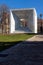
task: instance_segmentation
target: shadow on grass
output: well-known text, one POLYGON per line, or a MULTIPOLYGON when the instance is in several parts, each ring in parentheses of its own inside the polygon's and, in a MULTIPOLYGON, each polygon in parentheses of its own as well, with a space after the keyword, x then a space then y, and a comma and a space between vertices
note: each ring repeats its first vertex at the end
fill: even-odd
MULTIPOLYGON (((9 43, 7 42, 7 44, 11 44, 10 48, 12 45, 16 45, 16 47, 14 48, 14 59, 13 62, 12 61, 8 61, 14 63, 14 65, 17 65, 18 64, 18 65, 43 65, 43 41, 37 42, 36 41, 35 42, 31 42, 31 41, 28 42, 28 41, 23 41, 22 43, 20 43, 21 41, 18 42, 9 42, 9 43), (16 45, 16 44, 19 44, 19 45, 16 45), (15 52, 15 51, 17 51, 15 52), (19 43, 20 43, 20 44, 19 43)), ((6 56, 6 55, 2 55, 2 56, 6 56)), ((6 43, 3 43, 5 45, 6 43)), ((8 63, 7 60, 6 63, 8 63)), ((11 64, 9 63, 9 65, 11 64)), ((2 42, 1 43, 2 43, 2 42)), ((13 50, 13 49, 12 49, 13 50)), ((11 51, 12 52, 12 51, 11 51)), ((11 55, 12 56, 12 55, 11 55)))
POLYGON ((43 33, 26 33, 24 34, 31 35, 43 35, 43 33))
POLYGON ((13 46, 18 44, 22 42, 23 43, 30 44, 30 45, 34 44, 39 45, 37 44, 42 44, 43 46, 43 41, 38 41, 40 42, 36 41, 33 42, 29 41, 17 41, 13 42, 0 42, 0 52, 13 46))
MULTIPOLYGON (((5 43, 1 42, 0 43, 3 44, 2 47, 4 49, 1 49, 1 51, 8 48, 9 48, 14 45, 16 45, 16 47, 14 49, 14 58, 13 59, 15 60, 11 61, 8 61, 15 64, 13 65, 18 65, 16 64, 21 65, 43 65, 43 41, 38 41, 40 42, 36 41, 38 42, 34 41, 36 42, 26 41, 20 41, 18 42, 3 42, 5 43), (9 44, 11 45, 6 45, 5 47, 5 44, 9 44), (15 44, 20 44, 18 45, 15 44), (21 42, 23 43, 20 43, 21 42), (15 51, 16 51, 16 52, 15 53, 15 51)), ((2 53, 0 56, 4 57, 8 56, 5 54, 3 55, 2 53)), ((6 60, 6 65, 8 63, 6 60)), ((8 64, 10 65, 10 63, 8 64)), ((12 48, 12 50, 13 50, 13 49, 12 48)), ((11 52, 12 52, 12 51, 11 50, 11 52)), ((12 57, 12 54, 11 55, 12 57)), ((9 58, 10 58, 10 57, 9 56, 9 58)))
POLYGON ((0 52, 13 46, 23 41, 16 41, 14 42, 0 42, 0 52))

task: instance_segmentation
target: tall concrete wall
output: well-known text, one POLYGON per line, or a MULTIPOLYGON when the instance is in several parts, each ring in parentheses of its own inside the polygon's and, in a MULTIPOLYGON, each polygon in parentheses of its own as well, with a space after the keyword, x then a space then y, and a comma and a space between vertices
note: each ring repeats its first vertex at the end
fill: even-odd
MULTIPOLYGON (((32 9, 15 9, 10 11, 12 11, 10 16, 11 18, 10 17, 11 21, 11 27, 10 25, 11 29, 11 33, 15 32, 16 30, 21 31, 27 32, 30 33, 30 32, 33 33, 37 33, 37 14, 35 9, 34 8, 32 9), (21 19, 23 19, 27 21, 27 26, 25 27, 22 26, 22 28, 20 23, 21 21, 21 19)), ((23 21, 22 20, 22 22, 23 22, 23 21)))
POLYGON ((14 33, 15 29, 15 22, 11 9, 10 11, 10 33, 14 33))
POLYGON ((19 30, 20 26, 19 25, 20 20, 17 15, 16 17, 16 14, 13 14, 14 19, 15 21, 14 20, 15 24, 15 30, 19 30))
POLYGON ((33 33, 37 33, 37 14, 35 8, 34 8, 32 12, 30 14, 28 18, 29 23, 29 27, 32 31, 33 33))
POLYGON ((34 16, 33 14, 34 26, 34 32, 37 33, 38 33, 37 28, 37 23, 38 25, 37 21, 38 23, 37 18, 37 13, 35 9, 34 10, 33 12, 34 16))
POLYGON ((33 17, 34 13, 33 12, 34 10, 31 11, 31 9, 29 14, 28 12, 28 28, 32 31, 30 32, 34 33, 34 21, 33 17))

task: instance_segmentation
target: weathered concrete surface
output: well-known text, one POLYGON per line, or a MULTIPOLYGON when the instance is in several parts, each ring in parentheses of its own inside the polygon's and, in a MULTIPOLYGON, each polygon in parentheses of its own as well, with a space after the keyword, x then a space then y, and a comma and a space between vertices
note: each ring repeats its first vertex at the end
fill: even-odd
POLYGON ((36 35, 31 38, 26 40, 27 41, 43 41, 43 35, 36 35))

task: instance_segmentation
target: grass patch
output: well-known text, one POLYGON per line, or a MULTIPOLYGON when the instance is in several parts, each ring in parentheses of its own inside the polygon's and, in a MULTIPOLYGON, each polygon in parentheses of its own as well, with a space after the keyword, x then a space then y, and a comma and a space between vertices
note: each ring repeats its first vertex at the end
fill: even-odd
POLYGON ((3 34, 5 35, 0 35, 0 51, 2 51, 8 48, 9 48, 14 45, 21 42, 22 41, 24 41, 29 38, 35 35, 33 34, 17 34, 7 35, 3 34))
POLYGON ((19 41, 23 41, 33 36, 34 36, 34 34, 28 35, 30 34, 15 34, 13 35, 0 35, 0 42, 12 42, 19 41))

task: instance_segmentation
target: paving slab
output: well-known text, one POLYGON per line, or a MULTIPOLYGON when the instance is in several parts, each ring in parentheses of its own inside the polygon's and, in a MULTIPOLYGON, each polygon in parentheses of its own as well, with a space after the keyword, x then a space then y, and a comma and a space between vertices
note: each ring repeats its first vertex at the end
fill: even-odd
POLYGON ((43 41, 43 35, 36 35, 31 38, 26 40, 27 41, 43 41))

